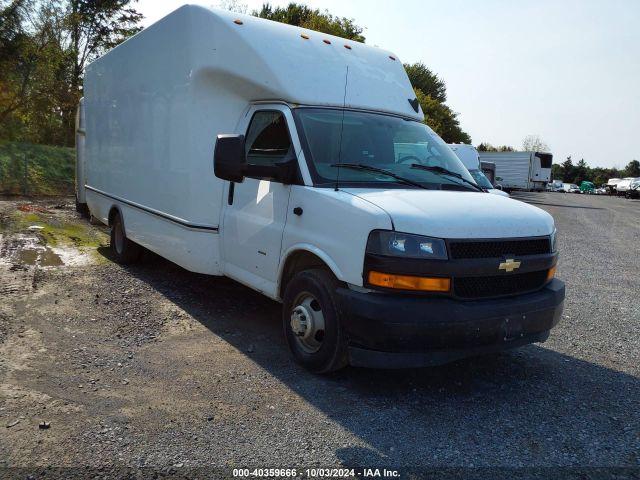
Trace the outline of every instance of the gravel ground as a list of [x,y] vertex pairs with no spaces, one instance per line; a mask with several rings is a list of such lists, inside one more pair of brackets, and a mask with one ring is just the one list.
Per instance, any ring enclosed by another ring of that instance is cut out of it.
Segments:
[[[40,220],[86,229],[99,246],[86,247],[72,235],[68,247],[86,256],[85,261],[55,266],[25,265],[16,259],[26,224],[15,223],[17,206],[28,211],[33,201],[0,199],[0,473],[23,475],[24,471],[10,468],[94,467],[117,477],[120,467],[151,467],[171,474],[194,467],[275,467],[332,466],[398,468],[421,477],[425,468],[464,468],[448,471],[454,479],[480,472],[483,477],[533,475],[539,467],[588,467],[580,475],[639,477],[640,469],[640,202],[616,198],[548,193],[515,196],[552,213],[559,231],[560,264],[557,275],[567,283],[566,314],[547,342],[495,356],[471,359],[436,368],[402,371],[382,371],[350,368],[328,377],[313,376],[292,363],[281,333],[279,305],[232,281],[190,273],[152,254],[136,267],[124,268],[108,260],[106,230],[83,223],[68,201],[38,201]],[[552,470],[567,478],[572,470]],[[38,428],[44,420],[50,428]]]

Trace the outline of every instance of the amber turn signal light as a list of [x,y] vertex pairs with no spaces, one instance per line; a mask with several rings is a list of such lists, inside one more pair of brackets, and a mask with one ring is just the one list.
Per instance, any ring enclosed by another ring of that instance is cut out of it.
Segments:
[[548,270],[547,276],[546,280],[549,281],[553,279],[555,275],[556,270],[556,266],[554,266]]
[[368,284],[376,286],[394,289],[418,291],[449,292],[451,282],[449,278],[428,277],[422,277],[402,275],[397,275],[371,271],[368,276]]

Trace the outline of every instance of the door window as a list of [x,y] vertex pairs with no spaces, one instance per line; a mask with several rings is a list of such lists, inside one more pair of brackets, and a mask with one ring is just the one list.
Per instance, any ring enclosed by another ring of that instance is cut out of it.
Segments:
[[257,165],[272,165],[283,161],[291,147],[291,142],[285,118],[281,111],[259,111],[254,114],[248,129],[245,142],[246,155],[248,164]]

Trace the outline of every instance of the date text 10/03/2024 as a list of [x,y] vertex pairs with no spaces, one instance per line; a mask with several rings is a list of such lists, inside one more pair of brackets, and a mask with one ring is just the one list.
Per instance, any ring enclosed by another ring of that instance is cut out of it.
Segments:
[[299,476],[307,478],[352,478],[356,477],[361,478],[399,478],[400,474],[397,470],[373,468],[354,469],[350,468],[309,468],[305,469],[287,468],[258,468],[254,469],[242,468],[235,468],[232,472],[234,478],[257,478],[261,477],[278,478],[294,478]]

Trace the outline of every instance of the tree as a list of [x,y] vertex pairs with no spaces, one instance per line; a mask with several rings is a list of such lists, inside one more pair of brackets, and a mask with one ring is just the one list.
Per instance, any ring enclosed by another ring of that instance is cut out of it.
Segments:
[[0,3],[0,124],[0,138],[45,143],[73,145],[75,112],[79,98],[82,94],[82,80],[84,68],[89,62],[141,29],[138,24],[143,16],[131,7],[133,0],[14,0]]
[[420,90],[424,94],[429,96],[433,99],[442,103],[446,102],[446,83],[422,63],[418,62],[413,64],[405,64],[404,66],[410,81],[413,87]]
[[261,10],[252,12],[254,16],[314,30],[352,40],[360,42],[364,42],[365,38],[362,34],[365,29],[355,24],[354,20],[343,17],[342,18],[331,15],[328,11],[322,11],[319,9],[313,9],[305,5],[295,3],[291,2],[285,7],[273,7],[268,3],[263,4]]
[[69,53],[73,63],[71,71],[69,104],[65,106],[64,114],[68,131],[72,131],[76,106],[81,95],[83,71],[87,64],[136,33],[143,28],[138,24],[144,16],[131,7],[132,0],[68,0],[62,3],[66,6],[64,13],[64,33],[69,36]]
[[568,156],[566,160],[562,164],[563,181],[568,182],[572,181],[574,177],[575,168],[572,161],[572,157]]
[[405,64],[405,69],[416,94],[418,100],[425,115],[425,122],[448,143],[471,143],[471,137],[463,131],[457,118],[458,114],[445,104],[446,98],[446,83],[421,62],[413,64]]
[[631,160],[627,165],[624,170],[624,176],[627,177],[640,177],[640,162],[637,160]]
[[581,159],[574,168],[572,176],[573,176],[572,182],[578,185],[584,180],[588,180],[589,174],[589,168],[584,159]]
[[539,135],[527,135],[523,140],[522,146],[524,151],[543,152],[548,152],[549,148],[547,144],[543,141]]
[[477,150],[479,151],[488,152],[512,152],[516,150],[513,147],[505,145],[500,146],[496,147],[487,142],[482,142],[477,146]]
[[448,143],[460,143],[471,144],[472,141],[470,136],[460,128],[459,122],[457,118],[457,113],[454,112],[446,105],[417,89],[415,89],[416,96],[422,108],[425,118],[425,123],[429,126]]

